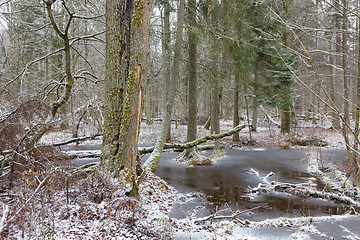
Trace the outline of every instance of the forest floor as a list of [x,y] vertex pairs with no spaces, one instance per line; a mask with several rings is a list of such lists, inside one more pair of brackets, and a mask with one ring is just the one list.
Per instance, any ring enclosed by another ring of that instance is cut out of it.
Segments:
[[[250,134],[247,128],[239,132],[240,141],[235,143],[232,141],[232,137],[227,137],[222,139],[223,146],[229,146],[233,145],[242,146],[268,146],[284,148],[294,148],[310,146],[323,146],[331,148],[345,148],[343,137],[341,131],[333,129],[329,121],[325,121],[320,124],[313,124],[309,122],[300,122],[300,120],[292,130],[290,134],[286,135],[280,133],[280,128],[274,126],[268,127],[263,125],[257,128],[256,132],[251,131]],[[142,124],[139,142],[140,144],[151,145],[155,143],[159,128],[161,123],[156,122],[151,125]],[[184,143],[186,140],[186,133],[187,129],[186,125],[182,125],[172,124],[171,133],[173,143],[174,142],[180,142]],[[225,132],[231,130],[233,127],[232,121],[221,121],[221,132]],[[209,134],[209,130],[207,130],[202,126],[199,125],[197,129],[199,137]]]
[[[199,218],[195,215],[184,219],[175,219],[168,216],[177,195],[176,190],[163,180],[151,173],[147,175],[140,185],[140,200],[124,196],[130,186],[122,184],[107,176],[99,169],[95,167],[89,169],[77,168],[63,164],[48,164],[46,173],[29,170],[19,176],[19,180],[15,186],[9,190],[3,191],[0,195],[2,206],[0,225],[0,231],[3,239],[275,239],[279,238],[302,239],[310,239],[310,234],[320,237],[325,237],[314,227],[315,223],[330,221],[334,224],[343,219],[349,220],[353,215],[337,216],[325,216],[321,218],[282,218],[271,221],[254,222],[238,218],[239,213],[233,212],[226,216],[214,215],[207,218]],[[251,139],[248,130],[240,131],[240,142],[234,144],[238,146],[270,146],[284,148],[303,148],[310,145],[325,146],[332,148],[344,148],[341,133],[324,126],[319,127],[303,124],[304,127],[297,127],[293,133],[288,135],[281,135],[278,128],[259,127],[257,132],[251,132]],[[153,145],[159,130],[160,123],[155,123],[151,125],[142,124],[139,144],[145,146]],[[48,144],[67,140],[71,137],[70,132],[51,132],[43,138],[42,143]],[[184,142],[186,138],[186,126],[172,124],[172,140],[176,142]],[[230,130],[232,125],[231,121],[222,121],[221,126],[222,131]],[[234,145],[230,136],[221,140],[224,146]],[[202,136],[210,132],[199,125],[198,130],[198,136]],[[92,135],[91,130],[84,128],[79,134],[86,135]],[[86,142],[86,144],[99,144],[100,140]],[[351,239],[360,239],[355,235]],[[276,228],[263,228],[271,226]]]

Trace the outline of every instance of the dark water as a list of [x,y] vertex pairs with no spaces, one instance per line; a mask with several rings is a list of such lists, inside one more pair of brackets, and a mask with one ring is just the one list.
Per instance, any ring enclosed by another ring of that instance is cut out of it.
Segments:
[[[174,160],[180,153],[165,152],[155,173],[166,181],[180,193],[174,205],[171,215],[177,218],[183,218],[195,211],[200,215],[207,215],[221,209],[243,210],[257,208],[245,217],[251,220],[261,220],[268,218],[283,216],[291,217],[342,214],[350,209],[346,206],[318,199],[300,197],[279,193],[265,193],[250,199],[247,193],[248,186],[254,187],[261,183],[265,183],[264,177],[271,172],[275,173],[266,180],[293,183],[307,182],[309,175],[306,169],[305,150],[299,150],[252,147],[226,149],[227,156],[216,159],[213,166],[203,166],[189,167]],[[322,155],[324,164],[344,161],[346,154],[345,150],[322,150]],[[100,145],[80,145],[76,146],[67,146],[62,150],[94,150],[101,149]],[[91,158],[73,160],[76,166],[99,160]],[[204,151],[200,153],[209,156],[212,151]],[[143,160],[144,162],[149,155],[144,155]]]
[[[269,181],[275,181],[293,183],[307,182],[309,175],[306,169],[305,154],[306,150],[295,150],[271,148],[237,148],[235,149],[226,149],[227,155],[216,160],[213,166],[206,166],[188,167],[174,161],[173,159],[178,154],[174,153],[165,153],[158,168],[155,173],[164,179],[172,186],[185,195],[182,202],[175,204],[173,209],[172,216],[179,218],[186,217],[188,210],[193,209],[197,206],[201,205],[205,207],[199,212],[205,215],[229,206],[234,210],[244,210],[258,207],[248,219],[255,220],[262,220],[266,218],[284,216],[290,217],[301,216],[314,216],[332,214],[342,214],[348,210],[348,207],[318,199],[298,197],[280,193],[270,193],[262,194],[254,198],[249,198],[246,191],[249,187],[254,187],[261,183],[265,183],[264,178],[268,173],[273,172],[274,174],[266,179]],[[344,157],[343,152],[334,149],[334,152],[323,153],[323,157],[336,161],[333,153],[337,153],[337,157]],[[200,192],[204,194],[201,198],[192,198],[190,192]]]

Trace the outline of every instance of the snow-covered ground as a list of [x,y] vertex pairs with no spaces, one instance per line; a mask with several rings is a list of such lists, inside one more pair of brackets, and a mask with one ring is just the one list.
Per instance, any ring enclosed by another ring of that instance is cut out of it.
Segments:
[[[31,172],[24,174],[20,184],[4,194],[0,199],[3,205],[0,226],[2,230],[2,236],[8,239],[332,239],[337,239],[339,235],[345,239],[359,239],[360,233],[354,226],[360,220],[358,216],[351,215],[337,216],[327,216],[323,218],[283,218],[273,221],[251,222],[234,215],[233,219],[227,216],[214,220],[210,218],[200,223],[196,214],[182,219],[174,219],[169,216],[174,200],[179,194],[163,180],[152,174],[148,174],[141,184],[140,200],[124,197],[128,187],[108,178],[98,169],[90,172],[80,169],[62,169],[54,166],[49,169],[49,175],[45,176],[37,172]],[[296,127],[291,135],[281,135],[279,129],[273,127],[269,130],[266,126],[259,127],[257,132],[251,132],[251,140],[248,130],[243,130],[240,134],[241,141],[237,145],[250,144],[260,146],[273,146],[287,148],[298,148],[293,139],[324,139],[330,148],[344,148],[342,137],[341,133],[326,127],[316,128],[307,123]],[[154,144],[161,123],[155,122],[152,126],[142,123],[139,144],[145,146]],[[71,131],[51,132],[43,137],[41,143],[48,144],[64,141],[71,138]],[[172,124],[172,140],[178,142],[185,142],[186,136],[186,126]],[[221,129],[224,133],[233,127],[231,121],[221,121]],[[198,136],[202,136],[210,132],[198,125]],[[84,136],[95,133],[92,129],[85,128],[80,131]],[[45,177],[49,178],[40,190],[36,191],[38,185]],[[96,140],[88,141],[84,144],[101,144],[101,137]],[[224,145],[232,144],[230,136],[222,140]],[[325,232],[333,226],[342,229],[335,232]]]

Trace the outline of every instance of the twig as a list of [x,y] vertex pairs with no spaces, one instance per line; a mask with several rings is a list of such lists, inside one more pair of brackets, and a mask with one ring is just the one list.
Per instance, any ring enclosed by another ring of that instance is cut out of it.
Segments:
[[[16,212],[6,223],[1,225],[0,228],[0,234],[2,234],[4,230],[8,225],[10,223],[14,221],[15,219],[21,212],[25,207],[34,197],[37,192],[38,192],[49,177],[50,173],[39,183],[39,184],[35,191],[33,193],[26,201]],[[4,216],[3,217],[1,220],[1,224],[2,223]]]
[[[212,219],[210,220],[223,219],[233,219],[237,218],[238,215],[251,211],[255,210],[261,207],[259,206],[258,206],[253,208],[240,211],[238,210],[234,212],[230,209],[230,210],[232,213],[232,215],[217,215],[218,211],[217,211],[213,214],[210,215],[203,218],[201,218],[194,220],[195,225],[200,223]],[[241,221],[240,222],[245,225],[246,224]],[[237,220],[239,220],[238,218]]]

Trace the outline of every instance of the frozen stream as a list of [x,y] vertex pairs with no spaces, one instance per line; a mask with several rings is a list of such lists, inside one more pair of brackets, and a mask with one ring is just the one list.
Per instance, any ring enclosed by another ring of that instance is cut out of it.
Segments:
[[[186,217],[190,210],[200,205],[204,207],[201,212],[206,215],[214,212],[216,208],[221,209],[227,204],[234,210],[244,210],[257,207],[261,207],[253,211],[247,218],[251,220],[262,220],[266,218],[273,218],[283,216],[291,217],[310,216],[341,214],[348,210],[348,207],[317,199],[295,197],[284,194],[263,194],[251,200],[245,193],[248,186],[255,187],[260,183],[264,183],[264,177],[271,172],[275,173],[266,179],[269,181],[275,181],[293,183],[297,183],[306,182],[309,175],[306,169],[306,163],[304,159],[305,150],[294,150],[271,148],[260,148],[256,147],[252,148],[244,147],[245,148],[226,149],[227,156],[216,159],[213,166],[205,166],[187,167],[180,163],[176,163],[173,159],[179,153],[165,153],[161,162],[155,173],[167,181],[181,193],[183,194],[174,208],[173,217],[180,218]],[[203,193],[200,198],[196,192]],[[324,152],[324,158],[329,156]]]
[[[259,221],[269,218],[284,217],[323,216],[342,214],[348,211],[350,207],[318,199],[297,197],[281,194],[267,193],[251,199],[246,193],[248,186],[254,187],[266,180],[293,183],[306,182],[309,176],[306,169],[305,150],[295,150],[271,148],[249,147],[226,149],[227,156],[216,159],[213,166],[202,166],[190,167],[173,160],[180,153],[165,152],[155,173],[179,191],[170,216],[180,219],[194,214],[198,217],[206,216],[218,210],[225,209],[221,214],[226,214],[226,209],[239,210],[244,210],[252,208],[257,208],[242,217],[250,220]],[[328,235],[329,239],[360,239],[360,233],[359,216],[351,219],[317,224],[317,228]],[[322,153],[324,164],[337,162],[345,159],[345,150],[324,149]],[[264,232],[265,236],[278,236],[282,239],[295,231],[285,228],[278,230],[264,229],[257,231],[255,237],[261,238],[260,234]],[[94,150],[101,146],[92,145],[90,146],[67,146],[65,150]],[[98,159],[74,160],[77,165]],[[240,230],[239,234],[243,233],[247,236],[252,234],[252,230],[246,229]],[[353,238],[346,238],[343,234],[350,231]],[[271,172],[275,173],[264,181],[264,177]],[[210,155],[212,151],[205,151],[200,154]],[[149,156],[145,155],[143,161]]]

